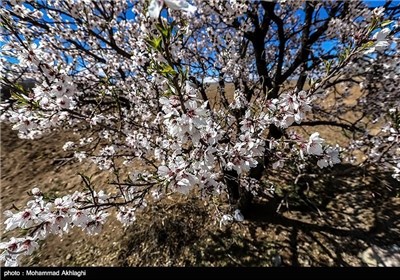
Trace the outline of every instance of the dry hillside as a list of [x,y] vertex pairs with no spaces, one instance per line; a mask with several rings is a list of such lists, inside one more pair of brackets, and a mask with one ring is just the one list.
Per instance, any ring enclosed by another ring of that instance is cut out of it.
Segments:
[[[348,165],[340,165],[333,169],[331,175],[322,180],[317,178],[308,196],[318,207],[321,214],[307,205],[299,197],[289,197],[289,209],[282,207],[280,213],[276,213],[277,206],[276,202],[255,205],[246,213],[247,221],[220,230],[218,223],[211,216],[210,206],[194,197],[167,199],[162,207],[147,210],[133,227],[122,228],[118,222],[111,219],[100,236],[85,236],[78,228],[63,236],[51,236],[34,255],[24,259],[24,265],[33,266],[237,266],[345,266],[377,265],[376,260],[366,255],[373,250],[389,248],[394,244],[400,244],[400,199],[394,191],[396,182],[382,174]],[[7,124],[1,124],[1,201],[2,211],[14,207],[22,207],[27,198],[26,192],[38,185],[43,191],[61,195],[71,192],[82,183],[78,172],[92,175],[94,184],[100,187],[106,185],[111,177],[111,173],[99,171],[95,166],[77,163],[67,159],[71,156],[60,148],[72,135],[67,131],[54,133],[36,141],[20,140]],[[292,186],[294,179],[290,174],[276,173],[269,179],[277,185]],[[328,139],[330,135],[337,137],[338,132],[331,128],[324,128],[321,134]],[[2,233],[5,227],[1,226],[2,240],[11,237],[10,233]],[[400,261],[400,256],[390,253]]]

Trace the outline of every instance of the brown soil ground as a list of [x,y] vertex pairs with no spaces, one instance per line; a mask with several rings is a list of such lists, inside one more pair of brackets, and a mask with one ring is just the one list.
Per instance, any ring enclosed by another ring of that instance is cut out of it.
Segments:
[[[289,208],[284,207],[277,213],[278,202],[256,203],[245,214],[245,222],[223,228],[213,219],[211,206],[194,197],[168,199],[156,208],[149,209],[140,216],[135,224],[128,228],[122,228],[117,220],[110,219],[100,236],[86,236],[78,228],[61,237],[53,235],[43,243],[38,251],[23,261],[26,266],[301,266],[363,266],[360,254],[371,246],[383,247],[400,243],[400,199],[397,193],[398,184],[387,175],[349,165],[339,165],[326,176],[317,173],[307,196],[319,210],[320,214],[310,203],[299,197],[288,196]],[[7,124],[1,124],[1,212],[14,206],[22,208],[28,197],[27,192],[37,185],[44,191],[59,195],[72,192],[82,184],[78,172],[93,176],[93,185],[104,186],[111,180],[112,175],[93,166],[65,160],[70,156],[60,148],[72,135],[66,131],[51,134],[39,140],[32,141],[20,140]],[[295,188],[291,174],[276,173],[270,179],[277,187]],[[1,224],[2,240],[9,238],[11,234],[5,232]],[[324,131],[325,135],[337,133],[329,130]],[[2,224],[5,218],[1,215]]]

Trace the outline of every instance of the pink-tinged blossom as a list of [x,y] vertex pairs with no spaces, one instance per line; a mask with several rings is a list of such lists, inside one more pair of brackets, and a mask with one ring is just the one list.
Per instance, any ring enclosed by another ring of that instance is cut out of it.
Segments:
[[82,227],[88,223],[89,219],[88,217],[89,211],[82,210],[78,209],[74,209],[70,212],[74,213],[72,215],[71,221],[75,226]]
[[200,189],[204,189],[207,191],[211,191],[211,192],[215,191],[216,187],[218,186],[218,182],[216,180],[217,174],[203,170],[199,172],[198,177],[198,184],[200,188]]
[[290,94],[288,93],[283,94],[279,99],[274,99],[268,102],[267,104],[272,115],[273,120],[276,126],[283,128],[287,128],[295,122],[299,124],[305,117],[306,112],[311,111],[311,103],[313,99],[307,95],[306,91],[299,91],[297,94],[293,93]]
[[117,221],[118,219],[124,226],[128,226],[132,224],[133,224],[134,221],[136,221],[135,209],[128,207],[121,207],[116,217],[117,217]]
[[324,152],[324,154],[322,158],[317,161],[317,165],[321,168],[327,167],[330,166],[332,167],[335,164],[337,164],[341,162],[340,158],[339,157],[339,152],[338,147],[332,148],[334,147],[328,147]]
[[85,229],[87,233],[91,235],[95,235],[99,234],[102,230],[107,217],[109,216],[109,213],[103,212],[96,212],[98,213],[89,215],[89,221],[86,225]]
[[[6,226],[6,231],[8,231],[17,228],[17,227],[22,228],[28,228],[34,225],[37,218],[33,210],[31,209],[25,209],[24,211],[14,214],[11,215],[4,223]],[[7,215],[11,214],[7,211]]]
[[6,242],[1,242],[0,245],[0,250],[4,250],[0,256],[0,261],[4,261],[4,265],[8,267],[14,267],[19,266],[19,259],[18,261],[19,256],[21,256],[20,244],[23,239],[24,238],[17,238],[11,237],[10,241]]
[[249,110],[247,110],[243,119],[240,123],[241,127],[240,128],[242,132],[251,131],[249,132],[254,133],[255,129],[255,124],[253,119],[251,115],[251,111]]
[[165,178],[174,187],[176,191],[181,193],[186,194],[194,187],[194,179],[192,175],[185,171],[188,163],[184,161],[182,157],[177,157],[166,166],[162,166],[158,167],[158,175]]
[[69,232],[70,226],[70,220],[68,215],[60,214],[56,214],[53,216],[53,220],[51,222],[51,232],[54,234],[63,235],[61,234],[65,233]]
[[19,251],[19,246],[23,238],[17,238],[11,237],[10,241],[6,242],[1,242],[0,245],[0,249],[5,249],[9,252],[14,253],[18,251]]
[[[199,132],[202,134],[202,138],[207,144],[211,146],[217,144],[220,139],[221,139],[221,135],[223,131],[219,127],[217,128],[212,127],[208,125],[206,126]],[[219,134],[218,132],[219,130]]]
[[[178,165],[173,162],[166,166],[159,166],[158,169],[158,174],[159,176],[167,178],[169,180],[171,180],[175,178],[176,176],[181,170]],[[185,165],[180,166],[183,168],[184,166]]]
[[241,174],[250,171],[251,168],[257,166],[258,162],[257,161],[253,156],[253,155],[248,153],[246,148],[242,147],[243,146],[239,144],[234,147],[234,148],[232,152],[228,152],[227,154],[229,155],[230,159],[226,166],[229,170],[234,170],[239,174]]
[[235,89],[234,96],[234,101],[228,106],[232,109],[237,109],[246,108],[249,104],[249,103],[246,98],[242,91],[236,90]]
[[37,249],[39,246],[39,245],[35,240],[33,237],[28,236],[22,241],[21,241],[20,245],[20,249],[23,250],[25,255],[31,255],[33,251]]
[[206,125],[206,121],[205,119],[207,116],[207,112],[205,108],[208,105],[205,102],[202,106],[198,107],[198,105],[196,101],[187,101],[186,103],[185,101],[186,112],[182,117],[181,121],[189,126],[188,127],[189,131],[192,132],[194,128],[199,128]]
[[74,203],[71,198],[71,196],[65,196],[61,198],[56,198],[54,202],[54,206],[56,210],[57,211],[61,213],[68,213],[72,207],[73,207]]
[[56,102],[59,107],[63,109],[70,109],[71,105],[71,102],[69,98],[65,96],[61,96],[56,99]]
[[285,111],[293,111],[298,109],[300,105],[300,104],[297,99],[294,95],[284,94],[281,97],[281,101],[280,105],[283,109]]
[[39,188],[36,187],[31,190],[33,191],[31,191],[34,196],[38,196],[42,194]]
[[249,132],[251,131],[246,131],[245,133],[240,135],[239,138],[243,145],[245,145],[249,152],[250,151],[253,156],[262,156],[264,151],[264,142],[257,137],[257,136]]
[[0,260],[5,261],[6,266],[19,266],[19,261],[18,259],[21,254],[28,255],[32,254],[32,252],[40,246],[38,244],[33,237],[28,236],[24,238],[16,238],[12,237],[9,242],[4,242],[0,243],[0,249],[4,250],[0,256]]
[[33,117],[29,116],[21,116],[18,123],[17,123],[11,128],[14,130],[19,130],[20,132],[27,133],[37,127],[37,125],[34,120]]
[[283,128],[287,128],[293,124],[295,120],[294,116],[293,115],[289,113],[290,114],[285,114],[278,124],[279,127]]
[[306,146],[306,150],[308,154],[313,155],[322,155],[323,153],[322,143],[324,142],[324,139],[320,138],[318,132],[314,132],[310,137],[308,142]]

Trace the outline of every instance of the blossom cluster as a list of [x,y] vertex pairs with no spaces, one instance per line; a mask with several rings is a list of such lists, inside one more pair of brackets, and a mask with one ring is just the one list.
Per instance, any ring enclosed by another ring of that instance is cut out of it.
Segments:
[[83,207],[92,203],[101,204],[106,202],[109,197],[103,191],[95,192],[90,196],[81,192],[76,192],[71,195],[67,195],[53,200],[47,199],[37,187],[32,190],[33,199],[28,202],[26,208],[21,211],[14,213],[9,210],[3,212],[6,218],[5,223],[5,230],[8,231],[18,228],[28,230],[30,235],[20,238],[16,238],[12,237],[9,241],[0,243],[0,248],[4,250],[0,257],[4,261],[6,266],[17,266],[22,255],[30,255],[34,250],[38,248],[38,240],[44,240],[49,234],[61,235],[69,232],[72,227],[78,227],[90,235],[100,233],[106,220],[109,215],[106,211],[92,209]]

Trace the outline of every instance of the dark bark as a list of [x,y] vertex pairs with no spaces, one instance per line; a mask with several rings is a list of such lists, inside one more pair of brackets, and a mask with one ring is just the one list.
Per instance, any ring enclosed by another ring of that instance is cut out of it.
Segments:
[[229,196],[229,202],[232,208],[236,209],[240,209],[242,211],[246,211],[249,207],[253,198],[252,194],[242,187],[240,185],[238,173],[234,170],[225,170],[224,173],[225,179],[225,183],[226,183]]
[[240,197],[240,187],[238,175],[236,171],[234,170],[224,170],[224,179],[227,186],[229,196],[229,200],[231,205],[235,205],[238,201]]
[[[311,51],[311,46],[324,34],[328,27],[329,19],[311,34],[312,21],[314,10],[314,6],[309,3],[305,3],[305,15],[304,28],[302,32],[301,43],[297,55],[294,60],[284,73],[283,70],[286,48],[286,38],[284,30],[284,22],[274,11],[276,3],[272,2],[262,2],[262,6],[265,12],[261,24],[256,10],[253,14],[249,12],[249,18],[253,21],[254,31],[245,34],[246,38],[252,43],[254,50],[257,71],[261,81],[264,94],[268,94],[268,99],[277,98],[279,94],[281,85],[300,67],[304,68],[297,82],[297,88],[302,89],[307,77],[305,73],[308,61]],[[226,176],[226,182],[231,200],[231,204],[236,206],[243,211],[251,205],[252,196],[240,186],[237,173],[231,170],[225,172]],[[272,22],[276,24],[279,42],[278,49],[278,57],[276,73],[272,79],[268,70],[265,54],[265,39]],[[250,178],[258,180],[262,178],[264,171],[271,164],[270,160],[272,155],[270,150],[266,149],[264,157],[257,166],[251,169],[249,174]],[[284,131],[272,124],[269,128],[267,139],[279,139],[284,135]],[[330,19],[336,15],[342,5],[340,3],[333,6],[328,13]],[[252,94],[249,92],[247,98],[251,98]],[[346,3],[343,7],[345,11]]]

